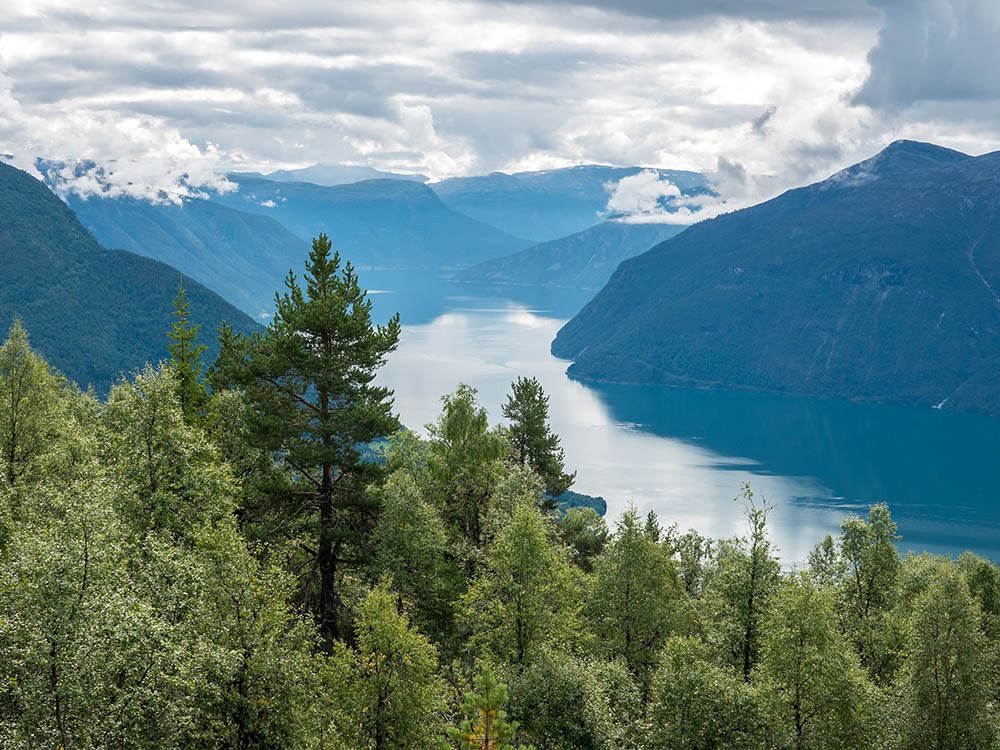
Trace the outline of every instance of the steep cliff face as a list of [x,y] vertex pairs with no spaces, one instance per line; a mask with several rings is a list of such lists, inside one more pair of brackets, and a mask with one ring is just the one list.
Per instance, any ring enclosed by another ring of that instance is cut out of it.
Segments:
[[972,157],[932,145],[902,141],[820,183],[786,193],[768,202],[696,225],[620,266],[603,291],[560,331],[551,349],[558,356],[575,360],[569,371],[575,377],[610,381],[743,387],[866,400],[895,401],[1000,414],[1000,153]]

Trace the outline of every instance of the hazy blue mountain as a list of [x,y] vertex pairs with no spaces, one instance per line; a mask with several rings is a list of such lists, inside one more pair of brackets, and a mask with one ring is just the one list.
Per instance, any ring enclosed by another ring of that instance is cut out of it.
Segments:
[[417,182],[398,180],[369,180],[346,185],[329,187],[300,182],[276,182],[265,178],[231,175],[239,191],[215,195],[215,201],[239,210],[262,214],[274,218],[304,241],[326,231],[337,250],[358,267],[434,268],[467,266],[489,258],[510,254],[526,247],[531,243],[449,209],[430,188]]
[[[42,183],[21,170],[0,163],[0,263],[3,269],[3,283],[0,287],[0,325],[4,335],[15,317],[20,317],[28,331],[33,346],[70,379],[104,392],[119,374],[167,357],[167,333],[173,322],[173,301],[181,274],[169,265],[122,250],[107,250],[100,246],[65,204]],[[185,281],[193,322],[203,324],[198,340],[209,347],[205,359],[211,363],[217,350],[216,328],[224,319],[246,333],[257,327],[249,318],[212,291],[193,280]]]
[[185,200],[182,205],[169,204],[159,205],[131,198],[82,198],[72,194],[67,201],[81,221],[104,247],[117,247],[165,262],[206,285],[255,318],[272,310],[274,291],[283,289],[283,278],[290,268],[298,269],[308,254],[308,244],[270,217],[240,211],[202,199]]
[[593,227],[565,237],[539,244],[505,257],[489,260],[458,273],[455,277],[455,281],[521,284],[567,287],[597,291],[605,285],[617,266],[624,260],[644,252],[660,242],[681,232],[685,226],[661,224],[635,224],[619,222],[604,222]]
[[[560,238],[586,229],[602,221],[610,194],[606,186],[645,170],[641,167],[615,167],[586,165],[569,168],[509,174],[499,172],[484,176],[446,179],[432,184],[433,189],[450,208],[516,235],[541,242]],[[684,194],[699,194],[707,191],[707,183],[703,175],[693,172],[656,169],[659,177],[671,180]]]
[[372,179],[394,179],[414,181],[422,183],[427,182],[428,178],[424,175],[418,174],[406,174],[383,171],[365,166],[339,165],[327,165],[317,164],[309,167],[293,170],[280,170],[264,175],[259,175],[275,181],[284,182],[306,182],[324,186],[332,186]]
[[872,158],[819,183],[791,191],[759,205],[700,223],[620,266],[605,288],[560,331],[551,348],[555,355],[576,361],[568,370],[574,377],[615,382],[743,387],[864,400],[886,400],[1000,414],[1000,188],[1000,152],[976,158],[928,144],[899,141]]

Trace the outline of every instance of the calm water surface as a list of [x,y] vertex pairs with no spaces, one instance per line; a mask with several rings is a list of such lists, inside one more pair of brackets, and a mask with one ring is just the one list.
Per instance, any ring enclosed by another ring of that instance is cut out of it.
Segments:
[[568,466],[579,471],[574,489],[606,498],[611,521],[632,502],[643,512],[654,509],[663,521],[718,537],[744,531],[742,508],[732,500],[745,480],[774,506],[769,527],[786,563],[799,562],[826,533],[835,533],[846,512],[865,512],[872,502],[888,501],[903,538],[903,549],[955,553],[968,548],[1000,561],[1000,493],[996,475],[1000,450],[1000,419],[928,409],[871,405],[730,391],[585,384],[567,378],[567,362],[552,357],[548,348],[559,327],[589,299],[589,293],[511,286],[457,285],[437,273],[383,271],[362,273],[361,280],[373,293],[377,315],[400,311],[403,329],[400,346],[379,378],[396,392],[396,407],[404,424],[418,430],[438,416],[441,396],[463,382],[473,386],[496,421],[512,380],[521,374],[538,376],[550,398],[550,417],[566,451]]

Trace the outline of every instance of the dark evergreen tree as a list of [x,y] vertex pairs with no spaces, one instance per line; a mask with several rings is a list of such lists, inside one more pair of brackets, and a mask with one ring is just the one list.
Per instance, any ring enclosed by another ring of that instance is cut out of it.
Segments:
[[[512,385],[512,391],[502,409],[502,415],[510,421],[510,435],[513,458],[522,465],[530,466],[544,481],[547,494],[553,498],[562,494],[570,488],[575,478],[575,472],[567,474],[564,469],[564,451],[559,444],[559,437],[551,431],[548,421],[548,398],[536,378],[519,377]],[[556,503],[549,501],[550,508],[554,509]]]
[[364,489],[384,472],[376,462],[362,462],[359,445],[393,433],[399,425],[392,413],[392,392],[372,384],[377,370],[396,347],[399,336],[398,314],[383,326],[372,323],[370,302],[350,262],[344,265],[324,233],[314,239],[306,267],[304,290],[291,270],[285,282],[288,291],[275,297],[276,312],[265,333],[244,338],[225,327],[221,333],[221,352],[213,374],[215,385],[240,387],[253,406],[249,417],[252,436],[261,446],[279,455],[292,474],[292,487],[274,491],[270,502],[284,531],[296,533],[299,546],[312,558],[303,563],[305,603],[313,608],[328,639],[350,635],[340,592],[345,566],[362,566],[370,556],[369,539],[378,504]]
[[196,345],[195,340],[201,325],[190,325],[190,304],[186,298],[182,279],[174,301],[174,314],[177,318],[168,334],[171,341],[168,347],[170,355],[170,364],[178,383],[178,396],[185,419],[190,424],[196,420],[201,409],[207,401],[207,390],[203,380],[203,369],[202,356],[206,348],[204,345]]

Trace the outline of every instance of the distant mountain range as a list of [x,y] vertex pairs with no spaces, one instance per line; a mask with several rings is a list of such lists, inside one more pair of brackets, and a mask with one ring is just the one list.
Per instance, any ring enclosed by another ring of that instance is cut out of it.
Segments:
[[532,243],[449,209],[428,186],[412,181],[380,179],[330,187],[301,182],[279,182],[264,178],[235,174],[230,177],[238,186],[238,191],[213,195],[213,201],[241,211],[261,214],[275,219],[301,239],[309,241],[321,232],[327,232],[336,250],[358,267],[433,268],[469,266],[489,258],[510,254],[528,246]]
[[681,232],[685,226],[662,224],[636,224],[620,222],[603,222],[595,226],[568,236],[535,245],[512,255],[486,261],[456,274],[455,281],[537,285],[542,286],[567,287],[597,291],[603,287],[619,264],[624,260],[644,252],[660,242]]
[[185,200],[182,205],[156,204],[131,198],[80,197],[70,193],[66,201],[82,222],[103,246],[120,248],[168,263],[190,278],[197,279],[249,314],[258,318],[272,310],[274,292],[283,290],[283,279],[290,268],[298,269],[308,254],[308,244],[270,217],[239,211],[210,201],[198,199]]
[[[4,335],[15,317],[21,317],[34,347],[70,379],[104,392],[120,374],[167,357],[168,332],[174,320],[172,303],[182,273],[163,263],[120,250],[107,250],[99,245],[67,206],[40,181],[20,170],[0,163],[0,263],[3,269],[3,283],[0,287],[0,336]],[[210,347],[204,359],[211,363],[217,351],[216,328],[224,319],[246,333],[258,328],[250,318],[200,283],[184,280],[194,323],[202,324],[198,341]]]
[[429,181],[425,175],[417,174],[407,174],[383,171],[365,166],[341,165],[317,165],[294,170],[280,170],[264,175],[257,173],[248,174],[248,176],[266,177],[271,180],[283,182],[307,182],[323,186],[334,186],[372,179],[391,179],[408,180],[423,183]]
[[[601,222],[611,193],[609,189],[623,178],[633,176],[647,169],[640,167],[613,167],[594,165],[583,165],[564,169],[508,174],[499,172],[484,176],[447,179],[430,185],[449,207],[466,215],[497,227],[511,234],[541,242],[555,239],[579,232]],[[704,194],[710,190],[706,178],[695,172],[655,169],[660,178],[669,180],[687,195]]]
[[640,256],[623,262],[605,288],[560,331],[551,348],[556,356],[576,360],[568,371],[575,377],[602,381],[752,388],[864,400],[901,402],[1000,414],[1000,152],[974,157],[928,144],[899,141],[873,157],[816,184],[791,191],[759,205],[697,224]]

